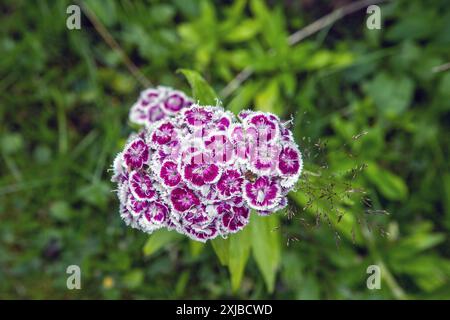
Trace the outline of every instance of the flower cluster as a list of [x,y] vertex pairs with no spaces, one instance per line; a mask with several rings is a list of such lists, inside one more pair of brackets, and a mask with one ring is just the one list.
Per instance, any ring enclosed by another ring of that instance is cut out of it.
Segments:
[[171,116],[179,112],[180,110],[193,104],[193,101],[182,92],[168,87],[159,86],[156,88],[150,88],[141,92],[139,99],[132,107],[130,111],[129,118],[131,122],[140,125],[148,125]]
[[[130,117],[133,121],[147,124],[139,133],[131,135],[124,150],[118,154],[114,162],[114,175],[112,180],[118,184],[118,196],[121,204],[120,213],[127,224],[149,233],[163,227],[180,232],[195,240],[204,241],[237,232],[248,224],[251,208],[261,215],[268,215],[287,206],[287,194],[296,184],[302,169],[301,155],[286,124],[273,114],[246,110],[236,116],[220,107],[190,105],[191,100],[178,91],[160,87],[144,91],[138,103],[132,108]],[[147,101],[151,108],[158,106],[165,115],[158,119],[148,115],[150,108],[141,106],[143,101]],[[139,118],[137,109],[147,110],[146,117]]]

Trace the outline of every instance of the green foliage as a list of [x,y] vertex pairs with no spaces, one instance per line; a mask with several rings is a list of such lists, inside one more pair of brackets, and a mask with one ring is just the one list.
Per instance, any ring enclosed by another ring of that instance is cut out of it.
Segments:
[[[383,25],[381,30],[366,29],[364,9],[347,17],[290,47],[287,36],[332,10],[332,4],[319,3],[309,6],[307,1],[282,2],[250,0],[224,1],[85,1],[130,58],[154,84],[169,85],[189,92],[202,103],[215,105],[217,97],[234,114],[247,107],[272,112],[285,119],[293,119],[291,128],[304,156],[304,172],[286,210],[268,218],[252,215],[250,224],[244,232],[203,245],[171,232],[157,231],[150,237],[125,226],[119,217],[116,197],[107,169],[130,131],[126,114],[142,88],[123,63],[121,56],[107,45],[84,16],[82,30],[67,30],[65,23],[68,1],[6,1],[0,5],[3,13],[0,23],[0,224],[0,298],[109,298],[178,298],[209,299],[220,298],[357,299],[450,298],[450,202],[449,150],[450,72],[436,68],[450,62],[450,6],[448,1],[393,1],[381,5]],[[83,290],[76,292],[65,289],[66,266],[77,263],[82,269]],[[378,263],[382,268],[382,289],[366,289],[366,267]],[[242,69],[252,69],[252,75],[226,98],[219,93]]]
[[386,73],[379,73],[372,81],[367,84],[366,88],[368,94],[372,95],[375,103],[381,113],[387,116],[397,116],[401,114],[409,107],[414,89],[414,83],[408,76],[402,76],[397,78],[390,76]]
[[211,241],[212,247],[216,253],[222,266],[228,266],[231,277],[231,283],[233,291],[238,290],[241,284],[243,274],[250,252],[253,253],[254,258],[259,269],[263,277],[269,292],[273,292],[278,267],[281,259],[280,236],[279,230],[277,230],[278,224],[278,220],[276,216],[262,217],[253,214],[251,221],[251,227],[245,229],[245,232],[240,232],[231,236],[227,239],[217,238]]
[[169,231],[165,229],[161,229],[154,232],[152,234],[144,245],[143,250],[144,255],[148,256],[152,255],[160,249],[169,244],[173,244],[176,240],[180,238],[179,234],[173,231]]
[[272,293],[274,289],[275,281],[281,258],[281,247],[280,234],[278,228],[279,226],[278,217],[274,215],[267,217],[261,217],[254,214],[251,220],[251,245],[254,258],[263,276],[269,292]]
[[400,200],[404,199],[407,195],[408,191],[407,187],[402,179],[396,175],[388,171],[381,168],[375,163],[370,163],[366,170],[366,174],[368,178],[371,182],[375,184],[378,189],[387,199],[394,200]]
[[201,75],[194,71],[185,69],[178,70],[187,78],[192,90],[192,97],[202,105],[215,105],[216,103],[217,95],[211,87],[206,82]]
[[241,282],[244,274],[244,270],[251,251],[251,232],[249,228],[244,228],[242,231],[237,233],[230,236],[229,245],[229,252],[228,267],[231,277],[231,283],[232,291],[235,292],[240,288]]
[[211,242],[212,247],[217,255],[218,259],[219,258],[220,262],[223,266],[227,266],[229,264],[230,254],[230,242],[229,238],[225,239],[218,237],[220,238],[213,239]]

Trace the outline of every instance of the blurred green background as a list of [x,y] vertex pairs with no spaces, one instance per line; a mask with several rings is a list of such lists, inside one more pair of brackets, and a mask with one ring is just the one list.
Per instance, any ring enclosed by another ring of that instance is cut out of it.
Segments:
[[[434,68],[450,62],[450,3],[446,1],[393,1],[381,5],[382,30],[366,29],[366,9],[347,16],[290,47],[286,37],[351,0],[256,1],[217,1],[84,1],[129,57],[154,84],[169,85],[190,93],[187,80],[176,70],[184,68],[198,71],[218,93],[243,69],[252,68],[253,75],[222,101],[224,106],[235,112],[247,107],[274,112],[286,119],[293,117],[295,138],[303,151],[306,171],[296,192],[291,193],[289,210],[270,219],[276,231],[265,232],[276,248],[255,250],[240,261],[245,272],[232,291],[228,269],[221,265],[210,245],[197,245],[183,238],[172,239],[158,250],[147,242],[148,236],[126,227],[119,217],[117,200],[107,170],[129,133],[128,110],[143,87],[126,68],[119,53],[109,47],[83,13],[81,30],[66,29],[68,1],[42,1],[6,0],[0,6],[0,298],[120,299],[215,298],[334,299],[450,299],[450,175],[449,170],[450,70]],[[78,264],[82,271],[82,290],[66,290],[67,265]],[[381,290],[368,290],[366,268],[374,263],[382,268]],[[371,199],[371,209],[356,196],[348,196],[350,182],[353,189]],[[262,220],[253,219],[252,233]],[[318,212],[327,213],[327,218],[317,219]]]

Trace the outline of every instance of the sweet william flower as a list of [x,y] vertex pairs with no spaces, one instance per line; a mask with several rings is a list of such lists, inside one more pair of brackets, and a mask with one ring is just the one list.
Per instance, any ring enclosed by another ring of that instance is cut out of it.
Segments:
[[195,127],[203,126],[207,124],[211,121],[213,116],[211,111],[205,109],[199,106],[194,106],[184,112],[185,120],[188,125]]
[[182,214],[183,220],[183,224],[186,225],[190,225],[203,226],[211,224],[215,218],[214,214],[211,214],[211,210],[207,210],[211,208],[212,207],[201,204],[200,205],[193,207],[192,207],[187,211]]
[[286,123],[273,114],[248,110],[241,111],[237,117],[220,107],[202,106],[196,104],[182,92],[166,87],[158,87],[143,91],[130,111],[130,121],[145,126],[136,134],[132,134],[125,147],[114,160],[112,181],[117,183],[117,193],[120,203],[120,215],[127,225],[148,233],[163,227],[181,233],[195,240],[204,242],[219,236],[225,237],[246,227],[250,220],[250,211],[254,210],[258,215],[269,215],[287,206],[287,194],[298,181],[302,168],[301,154]]
[[147,145],[142,138],[138,138],[130,143],[128,147],[125,150],[123,157],[127,166],[134,169],[140,169],[148,161],[149,157],[149,149]]
[[144,213],[147,209],[148,208],[150,203],[148,201],[136,199],[131,193],[128,197],[127,203],[126,207],[133,217],[138,217]]
[[301,168],[302,162],[301,158],[300,153],[297,149],[291,145],[286,145],[283,149],[279,155],[278,167],[280,171],[283,175],[289,175],[289,176],[298,174]]
[[266,176],[262,176],[257,178],[255,182],[247,181],[244,185],[244,197],[247,201],[248,205],[252,208],[259,210],[268,210],[274,208],[278,204],[281,194],[281,189],[275,180]]
[[163,181],[163,185],[170,188],[173,187],[177,186],[180,182],[181,181],[181,177],[178,171],[178,166],[176,165],[178,164],[173,161],[165,161],[161,167],[160,173],[160,177]]
[[170,94],[169,94],[163,103],[164,107],[165,110],[170,113],[176,113],[180,111],[183,108],[191,105],[192,103],[189,99],[185,97],[185,95],[180,92],[174,92]]
[[240,172],[236,169],[227,169],[222,175],[220,179],[217,184],[217,189],[218,193],[224,197],[229,197],[235,195],[240,195],[244,178]]
[[212,162],[212,158],[206,153],[200,153],[192,156],[190,160],[184,167],[183,173],[183,177],[187,183],[191,185],[195,188],[202,187],[207,184],[210,184],[215,182],[220,178],[221,172],[220,168]]
[[247,130],[254,133],[259,140],[263,139],[266,143],[276,139],[278,135],[279,130],[275,118],[269,116],[261,113],[254,114],[256,115],[251,115],[247,118],[245,122],[247,125]]
[[147,173],[139,171],[134,171],[130,173],[129,178],[130,191],[136,199],[143,200],[151,201],[156,199],[157,195],[152,182],[151,177]]
[[280,149],[279,145],[275,144],[268,143],[268,142],[264,143],[260,142],[257,147],[253,148],[249,158],[251,169],[255,172],[262,174],[269,174],[277,169],[277,161],[276,161],[280,154]]
[[233,161],[234,153],[235,153],[233,144],[230,141],[226,134],[216,134],[211,136],[205,140],[205,146],[215,163],[221,164],[223,165],[229,163]]
[[225,234],[230,233],[234,233],[242,229],[248,224],[249,220],[249,215],[250,211],[248,207],[244,206],[233,206],[228,203],[223,203],[218,206],[217,211],[220,217],[221,225],[224,232],[225,230]]
[[150,125],[155,122],[168,118],[176,114],[193,103],[193,101],[182,92],[168,87],[160,86],[159,87],[147,89],[142,92],[137,102],[132,107],[130,111],[129,120],[133,123],[140,125]]
[[172,206],[176,211],[180,212],[184,212],[192,208],[192,207],[200,205],[200,201],[197,195],[191,190],[186,187],[182,188],[177,188],[171,191],[170,196],[170,201]]
[[165,122],[160,125],[153,131],[151,141],[155,143],[160,145],[164,145],[168,143],[173,140],[175,134],[175,130],[174,126],[171,122],[167,121],[168,122]]
[[209,224],[205,226],[191,225],[184,226],[184,227],[180,229],[182,232],[190,238],[194,240],[202,242],[206,242],[208,240],[213,239],[218,236],[218,229],[217,222],[215,219],[214,222]]
[[152,232],[157,229],[164,227],[167,221],[168,217],[168,208],[163,204],[159,202],[155,201],[148,205],[148,206],[141,216],[138,223],[143,230],[147,232]]

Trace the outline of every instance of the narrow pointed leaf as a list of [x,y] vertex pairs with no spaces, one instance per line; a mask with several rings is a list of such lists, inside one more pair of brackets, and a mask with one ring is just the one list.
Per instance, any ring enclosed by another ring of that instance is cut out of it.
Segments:
[[164,229],[160,229],[151,234],[149,238],[143,248],[144,255],[149,256],[153,254],[170,243],[172,243],[176,240],[180,239],[182,236],[174,231],[169,231]]
[[224,266],[228,265],[229,257],[229,247],[230,243],[229,238],[225,239],[218,237],[218,238],[211,240],[211,244],[215,252],[219,259],[220,263]]
[[178,72],[182,73],[186,78],[192,90],[192,95],[195,101],[199,101],[202,105],[216,105],[217,94],[215,92],[205,80],[198,72],[192,70],[184,69],[179,69]]
[[237,292],[240,287],[246,265],[248,260],[251,248],[251,231],[249,227],[248,227],[237,233],[230,236],[229,255],[229,260],[228,265],[231,277],[231,284],[233,292]]
[[262,274],[269,292],[273,292],[277,273],[280,263],[280,254],[281,250],[280,239],[280,232],[276,228],[278,225],[278,218],[275,214],[265,217],[263,217],[253,214],[252,219],[251,228],[252,234],[251,232],[252,253],[258,267]]
[[199,256],[202,251],[204,250],[205,246],[205,244],[201,242],[192,240],[189,241],[190,247],[190,251],[192,256],[195,257]]

